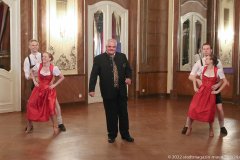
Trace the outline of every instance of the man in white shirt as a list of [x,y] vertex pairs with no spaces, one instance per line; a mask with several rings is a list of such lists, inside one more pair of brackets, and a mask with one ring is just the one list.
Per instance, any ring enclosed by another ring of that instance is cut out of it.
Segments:
[[[203,58],[199,60],[195,63],[189,76],[189,80],[193,81],[193,77],[197,75],[197,73],[200,69],[201,67],[205,65],[205,61],[206,57],[212,54],[212,50],[210,44],[206,43],[204,43],[202,47],[202,52],[204,56]],[[217,109],[218,119],[220,127],[220,133],[227,135],[228,132],[224,126],[224,113],[223,109],[222,104],[221,94],[219,93],[220,94],[216,94],[216,101]],[[187,117],[186,123],[183,129],[182,130],[182,134],[186,134],[187,129],[188,127],[189,117]],[[218,62],[217,66],[219,69],[223,69],[223,67],[221,62],[218,58]],[[213,86],[212,87],[213,90],[216,90],[221,84],[222,83],[218,83]],[[201,85],[201,80],[198,79],[197,81],[199,86]]]
[[[30,54],[30,55],[25,58],[24,63],[24,69],[25,77],[27,80],[32,79],[30,76],[30,69],[34,67],[37,63],[41,63],[42,59],[42,55],[39,51],[38,53],[39,46],[39,42],[37,40],[33,39],[29,41],[29,48],[31,53]],[[57,115],[58,127],[60,130],[61,131],[66,131],[66,129],[63,123],[61,113],[61,109],[58,101],[56,98],[56,111]],[[33,72],[34,76],[37,77],[38,75],[37,71]],[[31,89],[33,89],[34,88],[34,84],[33,83]]]

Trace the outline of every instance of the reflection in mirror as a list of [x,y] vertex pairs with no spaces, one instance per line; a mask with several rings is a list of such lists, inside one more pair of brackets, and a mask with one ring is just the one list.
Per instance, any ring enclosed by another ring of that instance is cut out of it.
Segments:
[[120,52],[121,52],[121,41],[120,43],[121,35],[121,17],[117,14],[114,12],[112,14],[112,38],[117,40],[117,50],[115,51]]
[[197,20],[195,23],[195,27],[196,31],[195,30],[196,36],[195,34],[196,39],[196,43],[195,46],[196,44],[195,50],[195,54],[200,54],[201,46],[202,42],[201,44],[201,36],[202,30],[202,26],[201,22]]
[[0,68],[4,69],[8,71],[10,70],[10,13],[8,5],[1,1],[0,2]]
[[182,66],[184,66],[184,65],[189,63],[189,43],[190,27],[190,23],[189,19],[187,20],[183,23],[183,30],[182,35],[183,33],[182,37],[183,35],[182,42]]
[[96,56],[104,52],[103,39],[103,13],[102,11],[98,11],[95,13],[94,14],[93,30],[93,34],[94,48],[94,56]]

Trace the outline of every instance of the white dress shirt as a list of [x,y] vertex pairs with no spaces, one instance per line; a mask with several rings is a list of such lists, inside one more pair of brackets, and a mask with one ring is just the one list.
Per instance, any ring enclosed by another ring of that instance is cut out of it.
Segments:
[[[34,66],[38,63],[41,63],[42,59],[41,57],[42,57],[41,53],[37,52],[36,54],[31,53],[29,56],[30,57],[31,65]],[[31,70],[30,66],[31,67],[29,62],[29,58],[27,56],[24,61],[24,68],[25,78],[28,79],[30,78],[30,68]]]
[[[61,72],[57,66],[54,66],[53,69],[53,74],[54,76],[58,76],[62,73]],[[31,69],[35,72],[39,72],[38,71],[40,67],[40,63],[38,63]],[[49,72],[44,72],[42,69],[40,72],[41,75],[46,76],[50,75],[51,74],[49,70]]]

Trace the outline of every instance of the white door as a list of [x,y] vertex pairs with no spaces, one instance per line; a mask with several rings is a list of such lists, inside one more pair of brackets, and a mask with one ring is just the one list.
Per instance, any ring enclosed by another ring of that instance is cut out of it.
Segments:
[[195,12],[190,12],[181,17],[181,36],[180,55],[180,70],[183,71],[191,71],[192,67],[199,58],[200,50],[203,43],[205,43],[206,39],[206,30],[207,26],[206,19],[199,14]]
[[[89,80],[93,62],[94,57],[104,52],[105,52],[105,44],[107,40],[111,38],[115,38],[118,42],[117,51],[125,53],[128,58],[128,11],[116,3],[108,1],[104,1],[88,6],[88,27],[87,25],[88,31],[87,35],[88,37],[88,78]],[[99,78],[95,90],[95,97],[88,97],[88,103],[102,102],[102,99],[99,86]]]
[[1,64],[0,73],[0,113],[7,112],[20,111],[21,109],[21,60],[20,53],[21,55],[20,42],[20,1],[14,0],[3,0],[3,2],[9,6],[10,16],[10,55],[9,52],[1,52],[0,55]]

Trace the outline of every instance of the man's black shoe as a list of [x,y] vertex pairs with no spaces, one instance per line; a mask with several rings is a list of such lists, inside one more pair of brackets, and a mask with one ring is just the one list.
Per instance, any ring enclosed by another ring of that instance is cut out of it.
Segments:
[[188,129],[188,127],[184,126],[181,133],[183,134],[187,134],[186,133]]
[[122,139],[127,141],[128,142],[134,142],[134,138],[133,138],[130,136],[126,137],[122,137]]
[[228,133],[225,127],[221,127],[220,132],[222,134],[223,134],[227,135]]
[[66,129],[64,125],[63,124],[59,124],[58,127],[60,131],[66,131]]
[[110,143],[114,143],[115,142],[115,138],[108,138],[108,142]]

